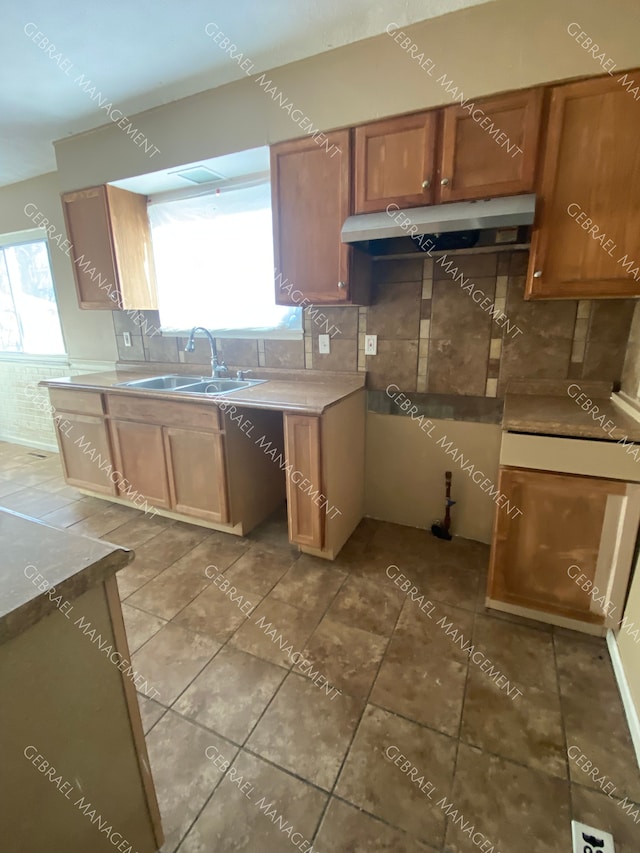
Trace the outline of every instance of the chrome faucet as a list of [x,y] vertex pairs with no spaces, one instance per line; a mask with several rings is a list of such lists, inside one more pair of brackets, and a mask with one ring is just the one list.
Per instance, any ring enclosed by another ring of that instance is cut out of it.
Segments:
[[193,352],[195,349],[195,332],[200,331],[205,333],[209,340],[211,348],[211,377],[215,378],[228,375],[228,369],[224,361],[219,364],[216,351],[216,341],[207,328],[201,327],[193,327],[184,351],[187,352]]

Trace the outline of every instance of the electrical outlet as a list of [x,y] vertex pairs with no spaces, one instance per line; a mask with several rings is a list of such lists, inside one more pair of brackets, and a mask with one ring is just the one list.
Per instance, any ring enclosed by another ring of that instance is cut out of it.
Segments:
[[377,335],[365,335],[365,355],[377,355]]
[[322,334],[318,336],[319,354],[330,354],[330,336],[327,334]]
[[129,332],[123,332],[123,336],[124,346],[127,347],[131,347],[132,345],[131,337],[131,333]]

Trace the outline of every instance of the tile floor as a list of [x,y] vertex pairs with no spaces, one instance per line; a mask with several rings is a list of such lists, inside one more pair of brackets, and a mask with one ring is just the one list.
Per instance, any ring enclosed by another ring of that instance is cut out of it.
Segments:
[[[640,817],[619,807],[620,797],[640,804],[640,777],[604,640],[486,611],[482,605],[489,548],[471,541],[442,542],[422,531],[364,519],[334,564],[299,554],[287,543],[284,516],[275,517],[244,539],[157,517],[152,519],[133,509],[86,497],[63,483],[57,455],[0,442],[0,504],[72,530],[136,549],[136,560],[117,576],[134,665],[159,694],[155,700],[140,694],[140,707],[166,835],[163,851],[277,853],[313,848],[321,853],[442,851],[448,853],[568,853],[571,817],[614,833],[617,853],[640,851]],[[508,696],[437,621],[445,618],[523,693]],[[393,563],[433,602],[433,611],[423,612],[385,574]],[[615,787],[612,798],[566,754],[572,746],[574,755],[584,754]],[[313,682],[293,652],[299,651],[327,681]],[[204,751],[230,762],[225,774]],[[226,579],[237,589],[234,602],[221,587]]]

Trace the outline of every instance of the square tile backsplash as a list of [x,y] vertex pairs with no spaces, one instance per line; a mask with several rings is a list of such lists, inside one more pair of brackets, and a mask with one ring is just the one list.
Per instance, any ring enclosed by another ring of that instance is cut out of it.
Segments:
[[[528,251],[511,251],[452,256],[448,272],[442,260],[425,258],[373,262],[372,303],[369,307],[328,307],[321,309],[326,320],[320,325],[305,315],[304,340],[218,339],[218,351],[231,370],[256,366],[353,372],[366,369],[371,390],[383,390],[392,382],[405,392],[502,398],[507,382],[513,379],[589,379],[620,383],[635,304],[634,300],[523,300]],[[113,312],[119,354],[122,362],[176,362],[209,365],[208,342],[197,339],[195,354],[184,353],[184,339],[171,336],[146,336],[144,327],[130,327],[124,312]],[[364,334],[378,335],[377,356],[364,355]],[[318,336],[325,332],[331,326],[330,354],[319,354]],[[158,312],[144,312],[150,330],[160,325]],[[131,331],[132,347],[124,347],[123,331]],[[508,318],[498,323],[501,311]]]

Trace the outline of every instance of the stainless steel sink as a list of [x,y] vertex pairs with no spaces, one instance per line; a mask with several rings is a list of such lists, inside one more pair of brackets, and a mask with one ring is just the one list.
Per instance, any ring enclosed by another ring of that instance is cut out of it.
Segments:
[[199,376],[166,375],[162,376],[142,379],[126,382],[118,383],[119,386],[153,390],[174,390],[178,388],[200,382],[203,377]]
[[241,380],[218,378],[210,378],[202,381],[198,383],[176,389],[182,393],[207,394],[211,395],[216,394],[227,393],[246,388],[262,383],[267,380]]
[[167,375],[118,383],[118,386],[150,390],[158,390],[162,391],[201,394],[223,394],[260,384],[268,380],[240,380],[236,379],[211,377],[212,378],[175,375]]

